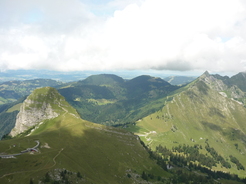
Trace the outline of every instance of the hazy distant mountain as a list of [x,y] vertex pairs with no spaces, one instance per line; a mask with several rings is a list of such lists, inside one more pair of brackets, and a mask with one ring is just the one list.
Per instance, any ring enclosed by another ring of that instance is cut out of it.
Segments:
[[[88,73],[84,72],[79,72],[81,71],[75,72],[77,71],[71,72],[62,72],[58,71],[42,70],[6,70],[8,71],[4,71],[0,72],[0,83],[3,82],[9,81],[24,80],[41,79],[39,78],[46,79],[52,79],[57,81],[68,82],[80,80],[85,78],[88,77]],[[89,75],[91,75],[94,73],[92,72],[91,71]]]
[[173,85],[183,85],[191,82],[197,78],[197,77],[181,76],[170,76],[163,79]]

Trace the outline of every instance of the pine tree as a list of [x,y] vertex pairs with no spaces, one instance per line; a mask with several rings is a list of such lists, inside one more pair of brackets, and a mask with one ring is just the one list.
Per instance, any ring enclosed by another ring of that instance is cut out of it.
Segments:
[[30,184],[34,184],[34,183],[31,177],[30,182]]

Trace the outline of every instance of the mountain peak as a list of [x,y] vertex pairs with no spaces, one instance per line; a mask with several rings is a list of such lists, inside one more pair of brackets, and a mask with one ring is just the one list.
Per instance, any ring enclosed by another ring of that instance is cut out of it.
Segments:
[[111,85],[124,83],[124,79],[116,75],[112,74],[101,74],[97,75],[94,75],[90,76],[82,81],[81,82],[82,84],[97,85]]
[[210,76],[209,72],[207,71],[205,71],[202,75],[202,76],[206,76],[206,77]]
[[23,103],[18,114],[16,118],[16,122],[15,126],[10,133],[11,136],[15,136],[23,132],[45,120],[57,117],[60,113],[64,111],[64,108],[61,106],[67,106],[64,97],[61,96],[55,88],[49,87],[42,87],[44,88],[39,88],[33,91],[31,95],[29,95]]
[[208,71],[206,71],[197,79],[204,81],[206,83],[210,83],[211,78],[213,78],[212,75],[210,75]]

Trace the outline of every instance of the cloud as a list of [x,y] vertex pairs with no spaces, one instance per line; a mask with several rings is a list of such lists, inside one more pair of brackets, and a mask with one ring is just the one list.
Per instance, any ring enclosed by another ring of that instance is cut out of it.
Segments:
[[3,0],[0,4],[0,16],[3,17],[0,21],[0,69],[29,69],[76,70],[131,70],[135,69],[140,70],[148,69],[161,70],[176,70],[180,71],[195,70],[207,70],[217,72],[227,71],[232,72],[246,71],[246,3],[242,0],[185,0],[145,0],[125,1],[121,0],[107,1],[99,4],[93,1],[66,0],[62,1],[56,0],[51,1],[45,0],[38,0],[34,2],[30,0],[19,1],[15,0],[11,1]]

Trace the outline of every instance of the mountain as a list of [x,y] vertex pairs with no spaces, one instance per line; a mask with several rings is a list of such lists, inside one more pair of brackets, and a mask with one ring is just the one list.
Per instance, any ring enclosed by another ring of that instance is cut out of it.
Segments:
[[100,86],[107,85],[115,85],[122,84],[124,83],[124,79],[116,75],[110,74],[101,74],[97,75],[92,75],[88,77],[84,80],[80,81],[79,83],[83,85],[83,84],[86,85],[102,85]]
[[97,123],[108,125],[116,125],[122,123],[134,121],[147,115],[155,111],[163,106],[163,103],[158,101],[180,87],[170,85],[169,83],[159,78],[143,75],[126,81],[117,76],[108,74],[103,74],[101,75],[93,75],[84,80],[72,84],[66,87],[59,89],[59,91],[73,107],[77,109],[79,113],[84,119]]
[[[67,83],[57,86],[59,91],[74,108],[76,108],[80,115],[85,119],[93,122],[110,125],[116,125],[127,122],[132,122],[149,114],[157,110],[163,106],[162,100],[160,100],[175,89],[178,88],[171,85],[162,79],[149,76],[140,76],[131,80],[126,81],[119,76],[108,74],[103,74],[99,75],[93,75],[82,81]],[[16,115],[20,110],[20,106],[26,97],[24,97],[20,100],[7,104],[0,105],[0,128],[1,126],[0,137],[8,134],[13,127],[16,119]],[[38,79],[40,80],[16,81],[3,83],[4,89],[15,91],[20,94],[17,96],[22,96],[26,94],[36,87],[49,84],[54,85],[61,83],[51,80],[46,80]],[[35,117],[31,111],[26,117],[27,121],[31,117]],[[19,93],[21,90],[22,94]]]
[[246,72],[242,72],[238,73],[238,74],[231,77],[230,79],[231,83],[232,83],[238,86],[242,91],[246,92],[246,85],[245,87],[246,79]]
[[[17,120],[15,129],[18,129],[15,138],[0,141],[0,151],[3,158],[0,158],[0,163],[2,166],[0,170],[0,183],[98,183],[142,183],[146,182],[141,176],[142,173],[151,175],[153,181],[157,181],[157,175],[159,179],[169,178],[169,174],[165,171],[154,161],[135,135],[124,130],[92,123],[88,121],[81,119],[75,109],[69,105],[61,95],[54,88],[46,87],[34,90],[33,92],[23,103],[20,111],[18,117],[26,117],[31,112],[37,115],[36,120],[32,116],[33,123],[27,122],[25,118],[22,119],[21,125],[26,127],[26,131],[20,128]],[[19,155],[10,156],[19,152]]]
[[[43,79],[20,81],[11,81],[0,84],[0,100],[4,104],[15,101],[20,98],[29,94],[36,88],[46,86],[55,86],[71,105],[78,110],[79,114],[85,119],[97,123],[109,125],[115,125],[136,120],[151,113],[160,108],[163,105],[158,100],[180,87],[170,85],[169,83],[161,79],[145,75],[134,78],[130,80],[125,80],[118,76],[110,74],[102,74],[98,75],[93,75],[83,80],[77,82],[61,83],[53,80]],[[149,105],[151,103],[154,105]]]
[[36,90],[30,95],[28,97],[22,104],[19,112],[16,119],[16,123],[15,126],[9,134],[13,137],[17,135],[26,131],[41,122],[47,119],[51,119],[56,117],[58,116],[61,109],[58,110],[57,105],[59,108],[63,108],[63,106],[67,106],[69,104],[64,104],[65,102],[64,98],[60,95],[57,92],[54,88],[48,87],[47,87],[40,89]]
[[173,85],[184,85],[191,82],[197,78],[197,77],[181,76],[170,76],[165,78],[164,79],[164,80]]
[[26,98],[22,98],[14,102],[6,104],[0,105],[0,138],[1,140],[3,136],[7,136],[11,130],[12,130],[15,125],[16,119],[16,117],[20,109],[20,107],[22,103],[25,99]]
[[[0,112],[4,113],[11,112],[19,112],[15,125],[13,138],[0,141],[0,163],[3,167],[0,171],[0,183],[149,183],[245,183],[245,178],[246,128],[244,121],[246,112],[243,102],[239,101],[244,96],[237,97],[238,94],[243,95],[243,91],[238,92],[239,87],[225,82],[228,78],[205,73],[194,81],[182,87],[173,86],[161,79],[149,76],[140,76],[131,80],[123,81],[113,75],[92,76],[93,80],[89,82],[80,81],[65,85],[59,90],[49,87],[35,89],[32,94],[17,104],[0,106]],[[118,116],[117,123],[123,122],[124,129],[120,129],[93,123],[80,118],[83,111],[99,119],[108,118],[109,123],[113,124]],[[85,107],[78,110],[69,104]],[[65,98],[58,92],[63,92]],[[117,86],[117,90],[114,90],[113,86]]]
[[39,87],[51,86],[49,87],[57,86],[62,84],[62,82],[57,81],[49,79],[32,79],[34,80],[16,81],[10,81],[4,82],[0,84],[0,104],[4,104],[6,103],[13,102],[25,96],[30,94],[33,90]]
[[[214,170],[233,173],[237,174],[242,177],[245,177],[246,159],[245,161],[246,149],[246,125],[245,121],[246,113],[246,109],[244,106],[245,93],[238,87],[241,82],[237,81],[235,85],[232,82],[235,77],[230,78],[217,75],[210,75],[207,71],[204,74],[194,81],[180,89],[171,95],[167,96],[164,107],[158,111],[135,122],[135,124],[128,125],[127,129],[140,136],[142,140],[154,150],[163,150],[162,147],[166,147],[170,151],[180,155],[181,156],[186,155],[186,159],[199,163]],[[192,152],[187,152],[188,149],[193,150],[195,154],[192,158],[188,156]]]
[[242,84],[246,84],[246,80],[243,78],[241,73],[238,74],[230,78],[226,76],[224,76],[224,77],[217,74],[215,75],[211,75],[207,72],[206,72],[199,78],[203,81],[213,89],[217,91],[222,95],[226,97],[230,98],[239,102],[240,103],[245,104],[246,100],[246,94],[243,90]]
[[149,98],[154,99],[164,95],[168,93],[174,89],[177,89],[171,85],[167,82],[163,80],[160,78],[152,77],[147,75],[143,75],[132,79],[126,82],[126,87],[128,91],[128,98],[136,99],[137,98]]
[[[114,99],[125,99],[126,89],[125,91],[124,86],[125,81],[124,79],[116,75],[110,74],[100,74],[98,75],[94,75],[90,76],[84,80],[78,82],[75,86],[87,86],[85,85],[92,86],[99,86],[105,89],[108,89],[114,96],[113,98],[112,96],[109,98]],[[98,98],[104,98],[102,97],[95,97]]]

